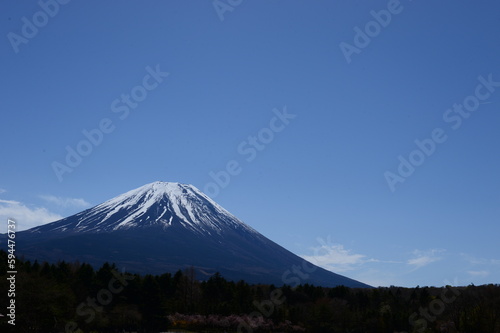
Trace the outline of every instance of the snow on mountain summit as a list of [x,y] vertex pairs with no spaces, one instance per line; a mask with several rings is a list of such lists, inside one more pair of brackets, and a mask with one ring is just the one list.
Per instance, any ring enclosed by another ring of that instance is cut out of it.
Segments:
[[244,229],[253,233],[257,232],[242,222],[192,185],[170,182],[161,182],[157,181],[129,191],[89,209],[64,219],[39,227],[31,229],[32,233],[50,230],[58,232],[107,232],[124,229],[141,228],[152,226],[160,226],[165,229],[177,224],[196,233],[220,234],[225,228],[236,229]]

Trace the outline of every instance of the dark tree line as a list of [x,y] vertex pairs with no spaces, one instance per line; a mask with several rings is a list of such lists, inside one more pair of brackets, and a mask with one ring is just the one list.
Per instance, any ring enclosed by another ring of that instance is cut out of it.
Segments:
[[[149,332],[161,332],[170,328],[185,329],[201,332],[338,332],[449,332],[500,333],[500,285],[494,285],[436,288],[432,287],[355,289],[345,287],[325,288],[306,284],[298,286],[251,285],[243,281],[235,282],[225,280],[219,273],[215,274],[206,281],[197,281],[194,269],[159,275],[133,275],[121,272],[112,264],[107,263],[95,270],[90,264],[60,262],[56,264],[42,263],[18,260],[15,291],[16,309],[15,328],[7,323],[8,317],[0,317],[0,332],[121,332],[126,331]],[[0,314],[7,315],[9,281],[7,277],[7,253],[0,250]]]

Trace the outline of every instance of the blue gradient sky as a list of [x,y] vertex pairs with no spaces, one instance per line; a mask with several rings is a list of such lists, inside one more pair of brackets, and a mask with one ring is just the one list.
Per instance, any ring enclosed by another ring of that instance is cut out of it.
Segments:
[[[210,193],[215,200],[245,222],[288,249],[334,271],[369,284],[409,286],[500,283],[500,253],[498,245],[500,206],[499,101],[500,83],[500,3],[493,1],[400,1],[245,1],[220,14],[211,1],[73,1],[48,8],[53,17],[38,13],[43,10],[37,2],[9,1],[0,2],[1,62],[2,83],[0,146],[0,232],[6,232],[7,216],[16,218],[21,229],[64,217],[155,180],[189,183]],[[58,177],[53,169],[54,162],[66,164],[67,147],[77,150],[78,144],[88,154]],[[82,131],[97,129],[104,120],[109,131],[89,147]],[[428,144],[434,130],[439,129],[446,141],[428,146],[428,156],[418,151],[415,139]],[[400,157],[419,165],[402,177],[398,172]],[[347,59],[339,45],[359,46]],[[453,111],[453,105],[466,102],[473,111]],[[402,178],[391,187],[386,180],[387,172]],[[133,93],[140,99],[127,105],[122,96]],[[286,110],[290,118],[280,123],[272,118]],[[381,14],[385,27],[375,22],[372,11]],[[39,26],[35,32],[24,26],[36,20]],[[356,27],[372,36],[356,38]],[[211,173],[220,175],[222,184],[215,186]],[[155,70],[165,73],[156,80],[148,75]],[[380,11],[392,10],[390,22]],[[232,174],[222,179],[229,162]],[[486,87],[479,78],[493,82]]]

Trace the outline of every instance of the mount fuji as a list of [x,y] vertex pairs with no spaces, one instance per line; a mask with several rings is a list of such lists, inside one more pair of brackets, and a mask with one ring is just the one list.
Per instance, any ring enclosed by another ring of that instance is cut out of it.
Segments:
[[[176,183],[154,182],[122,194],[101,204],[60,220],[16,233],[16,253],[28,259],[55,262],[59,260],[87,262],[97,267],[105,262],[112,262],[130,272],[144,274],[161,274],[194,266],[199,279],[206,279],[217,271],[230,280],[244,280],[250,283],[272,283],[276,285],[306,283],[328,287],[340,285],[365,288],[370,286],[315,266],[270,240],[238,219],[192,185]],[[6,235],[1,235],[0,242],[5,244]]]

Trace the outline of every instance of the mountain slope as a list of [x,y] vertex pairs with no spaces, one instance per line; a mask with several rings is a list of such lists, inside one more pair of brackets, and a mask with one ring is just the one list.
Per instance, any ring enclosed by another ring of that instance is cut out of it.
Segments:
[[218,271],[228,279],[237,280],[243,279],[252,283],[273,283],[278,285],[304,283],[326,286],[346,285],[352,287],[369,287],[359,282],[325,270],[311,264],[268,239],[238,219],[193,186],[176,183],[155,182],[125,193],[96,206],[61,220],[18,233],[17,253],[32,259],[55,261],[59,260],[88,262],[94,265],[100,265],[106,261],[113,262],[130,272],[160,274],[194,266],[198,272],[199,278],[205,278]]

